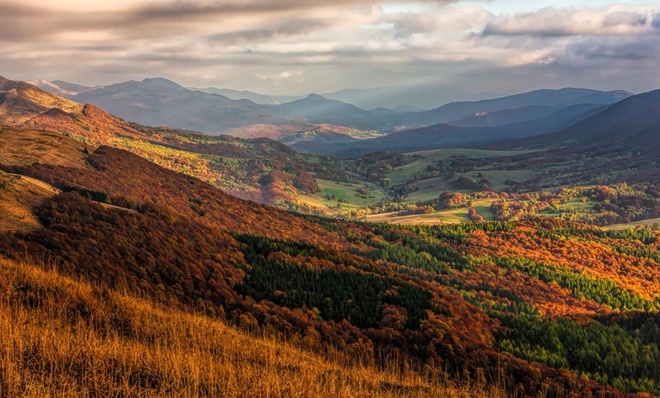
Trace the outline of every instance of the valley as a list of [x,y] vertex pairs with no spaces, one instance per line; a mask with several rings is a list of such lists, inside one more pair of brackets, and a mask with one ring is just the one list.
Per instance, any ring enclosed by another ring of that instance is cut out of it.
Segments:
[[[418,130],[409,131],[414,150],[374,151],[357,156],[301,153],[269,138],[211,136],[182,129],[143,126],[120,118],[92,105],[76,104],[23,83],[2,79],[0,142],[0,273],[0,303],[7,311],[0,325],[13,340],[0,344],[0,394],[54,395],[68,389],[77,393],[210,394],[225,391],[248,395],[246,384],[260,393],[354,396],[651,396],[659,394],[660,266],[659,198],[656,93],[632,96],[559,131],[521,138],[500,135],[500,141],[441,146],[419,139]],[[257,380],[263,369],[272,369],[272,378]],[[61,377],[52,377],[52,368],[62,369]],[[372,139],[378,142],[406,131]]]

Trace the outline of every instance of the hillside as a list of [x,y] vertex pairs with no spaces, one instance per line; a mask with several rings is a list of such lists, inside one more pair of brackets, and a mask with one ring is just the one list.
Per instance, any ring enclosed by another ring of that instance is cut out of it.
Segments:
[[[344,222],[321,218],[300,217],[232,197],[196,179],[170,171],[122,150],[102,146],[92,151],[82,149],[84,167],[22,162],[18,159],[2,162],[2,170],[38,179],[65,192],[46,199],[32,211],[43,227],[24,233],[0,233],[0,252],[14,261],[42,263],[90,283],[135,293],[181,311],[191,309],[252,330],[270,330],[304,343],[305,349],[321,352],[330,345],[348,358],[362,359],[395,369],[407,361],[432,374],[441,370],[454,379],[497,386],[520,396],[536,395],[543,389],[553,396],[568,396],[570,391],[588,395],[626,396],[622,390],[659,392],[655,365],[660,359],[656,337],[659,329],[658,236],[649,230],[604,232],[596,228],[556,221],[469,224],[450,227],[398,227]],[[544,330],[555,330],[558,339],[544,340]],[[50,150],[56,152],[61,145],[54,143]]]
[[22,176],[5,173],[0,171],[0,231],[21,231],[23,232],[39,228],[41,225],[38,219],[33,213],[33,209],[39,206],[47,199],[59,193],[59,191],[41,181]]
[[[567,109],[567,107],[559,106],[532,105],[491,112],[481,112],[464,119],[448,122],[452,125],[462,127],[496,127],[509,125],[534,120],[547,118],[552,115],[557,119],[557,113],[562,110]],[[570,107],[580,106],[583,113],[600,106],[595,104],[582,104],[580,105],[573,105]]]
[[84,282],[26,263],[21,263],[0,257],[0,334],[4,337],[0,342],[0,396],[38,397],[62,395],[124,395],[149,397],[222,395],[239,396],[326,396],[343,397],[366,396],[373,397],[478,396],[496,396],[496,392],[464,387],[459,388],[427,380],[416,372],[381,371],[372,366],[357,365],[345,359],[329,359],[331,352],[322,356],[304,350],[301,343],[279,341],[275,336],[260,337],[232,328],[215,319],[172,309],[149,300],[110,290],[101,285]]
[[0,120],[2,120],[2,124],[19,124],[52,108],[60,109],[66,112],[80,112],[82,109],[82,105],[76,103],[51,94],[41,90],[27,83],[8,80],[0,76]]
[[[170,169],[196,176],[236,195],[262,202],[273,203],[284,200],[291,201],[301,192],[314,193],[317,189],[313,178],[307,170],[328,166],[319,164],[318,159],[297,154],[283,145],[266,139],[244,140],[226,136],[215,137],[179,130],[147,127],[127,122],[92,105],[82,105],[54,96],[26,83],[14,82],[4,79],[0,94],[6,101],[0,105],[6,112],[0,112],[0,124],[18,126],[23,128],[52,131],[59,133],[48,137],[59,137],[63,134],[80,140],[90,147],[105,145],[126,149]],[[16,141],[5,149],[20,152],[24,145],[37,146],[32,137],[23,139],[15,136]],[[39,157],[48,155],[36,151]]]

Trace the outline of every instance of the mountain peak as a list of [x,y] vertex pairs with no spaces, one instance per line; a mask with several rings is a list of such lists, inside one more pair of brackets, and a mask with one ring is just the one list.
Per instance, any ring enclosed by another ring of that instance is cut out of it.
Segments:
[[306,99],[310,100],[319,101],[327,101],[328,99],[318,94],[312,93],[307,96]]
[[153,78],[146,78],[141,81],[141,83],[151,85],[155,85],[165,87],[171,89],[182,90],[186,90],[184,87],[173,81],[160,77],[155,77]]

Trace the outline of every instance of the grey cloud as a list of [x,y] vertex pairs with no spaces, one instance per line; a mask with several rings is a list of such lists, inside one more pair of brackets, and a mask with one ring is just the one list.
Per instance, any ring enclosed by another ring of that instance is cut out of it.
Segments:
[[618,41],[610,42],[588,41],[572,45],[566,51],[575,56],[582,57],[588,60],[599,60],[635,61],[633,62],[647,61],[652,64],[656,63],[660,55],[660,38],[654,37],[650,37],[643,40],[633,41]]
[[78,51],[86,53],[93,52],[97,52],[106,54],[114,52],[119,52],[125,50],[125,46],[119,44],[101,43],[96,43],[92,44],[72,45],[67,47],[70,50]]
[[264,26],[257,29],[247,29],[239,31],[216,34],[206,37],[207,41],[225,43],[229,42],[237,44],[259,40],[275,38],[289,37],[307,33],[332,26],[332,21],[315,18],[309,18],[299,17],[293,19],[281,21],[275,21],[268,26]]
[[[0,41],[12,41],[49,40],[54,33],[71,32],[103,32],[110,33],[117,39],[156,38],[188,34],[196,29],[201,22],[222,23],[243,15],[248,16],[260,15],[268,17],[273,21],[284,21],[276,25],[273,35],[302,33],[327,26],[329,22],[317,21],[315,27],[311,21],[301,21],[295,14],[304,15],[306,10],[327,7],[370,5],[374,3],[370,0],[335,0],[331,2],[317,2],[305,0],[295,0],[273,1],[260,0],[247,2],[235,1],[221,1],[210,4],[203,4],[195,2],[180,2],[147,4],[119,11],[97,12],[86,12],[82,10],[60,10],[56,11],[13,4],[4,5],[0,14]],[[247,37],[262,38],[268,36],[269,27],[265,27],[260,31],[245,32]],[[230,33],[225,39],[232,38]],[[335,20],[339,24],[342,20]]]
[[119,26],[118,19],[114,13],[85,13],[49,11],[43,9],[15,6],[10,8],[11,12],[5,13],[4,8],[0,14],[0,41],[23,42],[40,40],[51,41],[54,35],[66,32],[87,32],[114,29]]
[[44,10],[37,8],[14,4],[8,4],[3,6],[0,15],[0,41],[14,41],[28,38],[36,37],[47,34],[51,30],[49,24],[35,23],[49,17],[48,13]]
[[433,32],[435,28],[434,23],[425,18],[420,18],[418,15],[410,13],[402,13],[390,18],[390,22],[393,23],[396,30],[397,37],[407,37],[417,33],[424,33]]
[[[372,5],[377,2],[372,0],[344,0],[322,1],[298,0],[280,0],[276,1],[266,0],[253,0],[251,1],[234,1],[216,2],[210,5],[190,2],[185,3],[181,2],[143,6],[135,9],[135,15],[142,18],[169,19],[173,18],[177,19],[182,18],[237,13],[247,13],[262,12],[266,13],[329,7],[336,7],[342,5]],[[387,0],[378,2],[379,4],[396,3],[419,3],[419,0]],[[443,4],[455,2],[457,0],[428,0],[420,2]]]
[[491,36],[517,36],[528,35],[546,37],[558,37],[572,34],[568,30],[565,22],[570,16],[570,12],[566,10],[545,9],[534,13],[519,14],[511,16],[494,16],[485,26],[482,31],[482,36],[486,37]]
[[600,36],[638,34],[642,33],[650,19],[657,21],[658,17],[657,13],[653,14],[641,11],[610,11],[606,9],[592,9],[588,8],[576,9],[562,9],[546,8],[536,12],[497,17],[487,23],[482,32],[482,37],[495,36],[530,36],[543,37]]
[[652,27],[657,30],[660,31],[660,13],[655,13],[653,16],[653,18]]
[[646,25],[649,15],[643,14],[638,12],[622,11],[609,13],[603,20],[602,25],[608,27],[623,26],[638,27]]
[[482,32],[482,37],[495,36],[514,36],[529,35],[552,38],[556,37],[569,36],[572,34],[561,27],[546,27],[527,30],[523,29],[513,29],[499,25],[496,23],[489,23],[484,28]]

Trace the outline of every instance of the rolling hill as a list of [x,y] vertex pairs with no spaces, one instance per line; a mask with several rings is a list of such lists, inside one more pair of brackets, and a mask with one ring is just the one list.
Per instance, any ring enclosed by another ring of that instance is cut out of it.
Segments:
[[[0,156],[1,171],[38,180],[61,191],[26,204],[39,223],[25,232],[0,232],[0,251],[5,269],[16,263],[38,264],[101,289],[98,297],[106,302],[87,304],[89,296],[80,291],[66,311],[34,315],[63,326],[55,329],[69,340],[72,320],[77,331],[92,327],[100,337],[116,332],[123,347],[126,341],[142,342],[143,333],[151,333],[141,349],[147,359],[158,336],[145,320],[138,323],[128,308],[112,307],[117,292],[130,292],[156,303],[167,316],[180,317],[183,311],[227,322],[248,331],[275,333],[275,338],[298,342],[303,350],[319,353],[336,350],[338,358],[394,369],[414,368],[420,384],[445,378],[502,389],[506,395],[597,396],[625,397],[635,392],[659,393],[657,363],[660,359],[657,337],[660,324],[658,233],[647,230],[604,231],[591,226],[551,220],[530,220],[514,223],[477,223],[454,226],[406,227],[348,222],[316,217],[302,217],[233,197],[193,177],[170,171],[124,150],[102,145],[86,146],[63,135],[58,141],[51,133],[2,126],[0,152],[24,138],[39,143],[22,151],[30,159],[46,154],[56,155],[39,162],[23,159],[19,152]],[[148,362],[138,362],[137,367],[116,373],[141,390],[157,391],[172,373],[151,371]],[[48,291],[20,299],[26,288],[41,291],[34,279],[5,288],[21,294],[11,294],[10,309],[20,314],[49,302]],[[29,351],[33,363],[53,366],[42,344]],[[193,335],[181,344],[205,344],[202,336]],[[79,354],[94,357],[93,347],[83,345]],[[86,373],[82,371],[69,376],[80,382]],[[87,370],[90,361],[72,368]],[[122,363],[136,364],[122,353]],[[88,339],[105,348],[109,342]],[[34,341],[27,332],[15,336]],[[32,335],[41,331],[31,322]],[[43,342],[58,336],[46,334]]]

